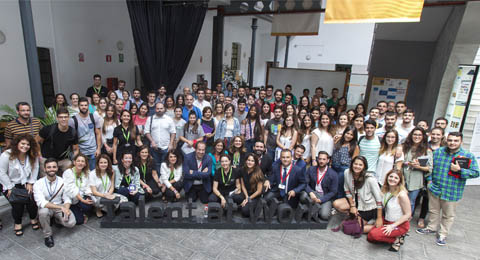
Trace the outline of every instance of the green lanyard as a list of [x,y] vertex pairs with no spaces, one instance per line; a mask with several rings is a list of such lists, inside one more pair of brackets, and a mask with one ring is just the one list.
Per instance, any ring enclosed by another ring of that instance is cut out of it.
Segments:
[[146,164],[142,164],[141,167],[141,168],[143,175],[144,179],[143,177],[144,181],[146,177],[146,167],[147,169]]
[[131,176],[129,175],[125,175],[124,177],[126,182],[127,182],[128,185],[130,185],[131,180]]
[[128,142],[130,137],[130,131],[127,132],[127,134],[125,134],[125,131],[123,127],[122,128],[122,132],[126,142]]
[[240,155],[239,153],[235,153],[233,157],[233,163],[234,165],[238,165],[239,163],[239,159]]
[[172,168],[171,170],[169,178],[169,180],[170,182],[173,178],[174,180],[174,171]]
[[104,192],[107,192],[108,180],[108,176],[106,176],[105,181],[105,183],[103,177],[101,177],[102,184],[104,188]]
[[388,199],[386,195],[384,198],[384,203],[383,204],[385,208],[391,198],[393,197],[393,194],[390,194],[390,196],[388,196]]
[[78,188],[80,188],[82,184],[83,181],[81,177],[80,180],[80,184],[79,186],[78,181],[79,177],[78,179],[75,168],[72,168],[73,174],[74,172],[75,179],[75,183]]
[[99,89],[97,89],[97,88],[93,86],[93,89],[95,93],[100,95],[101,89],[101,85]]
[[230,182],[230,181],[232,174],[232,167],[230,167],[229,174],[227,181],[228,182],[225,182],[224,169],[225,168],[221,168],[222,178],[223,183],[226,184],[229,182]]

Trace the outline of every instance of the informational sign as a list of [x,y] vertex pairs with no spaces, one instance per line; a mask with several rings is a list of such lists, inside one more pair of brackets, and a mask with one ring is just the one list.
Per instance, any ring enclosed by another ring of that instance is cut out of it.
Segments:
[[[472,138],[470,146],[470,152],[474,154],[477,161],[478,162],[480,162],[480,114],[478,114],[474,126]],[[480,178],[474,178],[476,179],[471,179],[467,180],[467,185],[480,185]]]
[[446,132],[460,131],[461,126],[464,115],[465,114],[470,92],[475,74],[476,74],[476,66],[467,66],[461,65],[457,71],[457,75],[455,79],[450,97],[445,116],[448,120],[449,124],[447,127]]
[[409,79],[399,79],[379,77],[374,77],[372,80],[372,84],[370,94],[368,108],[376,106],[377,102],[381,101],[385,101],[387,102],[392,101],[396,102],[401,101],[405,101],[408,88],[409,84]]

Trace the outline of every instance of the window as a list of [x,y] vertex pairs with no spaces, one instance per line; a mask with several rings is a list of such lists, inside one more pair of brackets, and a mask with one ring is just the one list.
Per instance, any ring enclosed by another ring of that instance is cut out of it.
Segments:
[[233,42],[232,45],[231,65],[231,70],[238,70],[240,69],[241,53],[241,44],[236,42]]

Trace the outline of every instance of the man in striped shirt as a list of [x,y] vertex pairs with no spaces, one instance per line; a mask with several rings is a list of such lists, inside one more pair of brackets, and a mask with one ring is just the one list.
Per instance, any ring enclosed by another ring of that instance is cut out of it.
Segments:
[[34,137],[37,136],[41,128],[41,123],[39,119],[31,117],[31,107],[29,103],[25,102],[19,102],[16,106],[18,117],[7,124],[5,131],[5,142],[7,147],[9,147],[12,141],[17,135],[24,134],[30,134]]
[[446,245],[446,238],[451,227],[454,221],[457,203],[463,196],[464,187],[467,179],[479,177],[479,170],[477,162],[473,154],[461,148],[463,137],[462,133],[458,132],[451,132],[447,138],[447,147],[442,147],[436,150],[433,155],[433,171],[431,175],[427,177],[428,184],[430,223],[426,228],[417,230],[417,233],[424,234],[431,234],[436,232],[440,222],[436,243],[441,246]]

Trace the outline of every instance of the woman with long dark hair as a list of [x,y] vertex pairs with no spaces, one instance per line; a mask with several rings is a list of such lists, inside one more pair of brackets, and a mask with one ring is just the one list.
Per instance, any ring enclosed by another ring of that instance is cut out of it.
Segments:
[[170,116],[172,118],[174,118],[175,114],[174,112],[175,108],[175,101],[173,97],[171,96],[167,96],[165,99],[165,115]]
[[185,104],[185,98],[183,94],[179,94],[176,98],[175,105],[178,106],[183,107]]
[[232,162],[231,156],[223,153],[220,158],[221,167],[215,172],[214,178],[212,192],[209,197],[209,202],[220,202],[223,209],[226,205],[226,199],[234,194],[240,194],[241,190],[239,168],[233,167]]
[[150,153],[148,146],[142,146],[139,150],[136,162],[135,161],[135,166],[139,169],[140,173],[140,184],[145,192],[146,198],[148,200],[152,199],[152,198],[157,196],[161,196],[161,188],[160,190],[161,183],[158,172],[155,167],[155,163]]
[[338,115],[337,122],[334,127],[335,134],[334,137],[334,141],[336,144],[343,134],[344,131],[349,124],[349,122],[347,114],[344,112],[343,112]]
[[337,105],[336,106],[336,110],[338,114],[339,114],[346,111],[347,109],[347,101],[346,97],[341,97],[338,101]]
[[319,127],[312,131],[311,143],[312,163],[316,167],[316,157],[319,151],[325,151],[331,156],[333,152],[334,141],[333,140],[331,120],[327,113],[322,113],[320,116],[320,123]]
[[[349,213],[359,217],[359,221],[363,221],[363,233],[368,233],[374,226],[380,229],[383,225],[382,208],[382,198],[379,186],[373,174],[367,171],[368,165],[366,158],[362,156],[357,156],[352,161],[349,169],[345,170],[344,189],[346,194],[346,198],[341,198],[334,201],[332,206],[342,213]],[[369,224],[370,221],[376,219],[375,225]]]
[[228,152],[223,141],[224,140],[219,139],[214,142],[213,149],[208,155],[212,158],[212,176],[214,176],[215,172],[219,167],[220,169],[220,156],[223,154],[228,154]]
[[268,102],[264,102],[262,106],[261,107],[260,120],[262,127],[266,127],[265,126],[268,120],[270,120],[273,116],[270,109],[270,105]]
[[[39,153],[38,146],[32,135],[28,134],[20,134],[14,138],[10,149],[5,150],[0,156],[0,187],[2,192],[10,203],[12,216],[14,220],[14,232],[16,236],[23,236],[22,218],[25,207],[29,214],[32,229],[38,230],[40,226],[37,217],[38,208],[33,198],[33,185],[37,179],[39,168],[39,162],[38,157]],[[26,194],[30,195],[27,203],[19,203],[9,200],[13,192],[20,194]]]
[[353,119],[353,124],[352,124],[355,128],[357,132],[357,136],[358,140],[363,136],[365,136],[364,126],[364,122],[365,120],[363,115],[361,114],[356,114]]
[[184,155],[194,152],[194,147],[197,142],[202,141],[205,135],[202,127],[199,123],[197,116],[194,110],[190,110],[188,117],[188,122],[186,122],[183,128],[183,132],[181,134],[179,138],[183,143],[181,150]]
[[296,144],[298,136],[298,133],[295,120],[292,116],[287,116],[284,121],[278,134],[277,133],[276,142],[277,146],[275,154],[275,160],[280,158],[281,151],[285,149],[292,151],[293,151],[293,149]]
[[69,192],[72,199],[72,204],[70,208],[75,216],[76,221],[78,225],[87,223],[88,219],[87,213],[91,210],[94,203],[91,196],[91,192],[88,180],[89,178],[89,170],[88,159],[84,154],[78,153],[73,159],[73,164],[71,168],[66,170],[63,174],[63,177],[65,185],[64,189]]
[[117,164],[123,153],[127,151],[134,153],[136,152],[136,145],[141,146],[143,145],[141,139],[138,128],[133,124],[131,113],[127,110],[123,110],[120,117],[121,124],[115,127],[113,134],[113,164]]
[[417,127],[416,126],[409,134],[402,146],[405,157],[403,167],[403,174],[404,172],[406,186],[411,205],[412,216],[415,208],[415,200],[421,190],[424,186],[424,177],[428,176],[432,172],[433,164],[433,153],[428,147],[428,138],[424,129]]
[[332,157],[332,168],[337,172],[338,176],[338,182],[339,186],[337,192],[337,198],[345,198],[344,183],[344,172],[348,169],[351,164],[351,159],[356,157],[359,153],[359,148],[357,144],[357,134],[355,128],[352,126],[347,126],[338,142],[334,146]]
[[215,127],[215,123],[213,119],[213,112],[211,107],[208,106],[203,109],[202,114],[201,122],[201,126],[203,129],[205,135],[204,142],[205,140],[207,147],[207,151],[205,152],[209,153],[212,150],[214,141],[214,136],[216,128]]
[[120,123],[118,119],[114,105],[109,104],[108,106],[107,104],[106,114],[103,121],[103,125],[101,129],[102,141],[103,145],[102,149],[102,153],[107,154],[112,158],[113,152],[113,134],[114,130]]
[[229,153],[228,153],[232,158],[232,166],[235,168],[239,168],[244,162],[246,153],[245,142],[242,136],[236,136],[232,139],[232,143],[229,149]]
[[381,141],[381,148],[380,148],[376,171],[375,170],[377,180],[380,186],[385,182],[385,177],[388,172],[392,169],[401,169],[404,161],[404,156],[402,150],[400,145],[399,147],[399,139],[398,132],[392,129],[387,131]]
[[255,208],[261,195],[262,195],[263,186],[265,178],[259,166],[259,159],[257,155],[251,153],[247,155],[244,166],[240,170],[240,174],[241,194],[235,194],[233,200],[240,204],[241,208],[241,212],[244,217],[250,217],[250,206]]
[[172,151],[169,151],[166,156],[166,159],[161,165],[160,171],[161,175],[160,179],[162,184],[162,192],[166,200],[170,202],[176,201],[180,199],[180,193],[183,187],[182,174],[182,158]]
[[263,129],[259,118],[259,114],[256,106],[252,106],[248,112],[247,117],[241,124],[241,134],[245,139],[245,145],[248,152],[253,152],[253,147],[256,141],[262,140],[263,134]]
[[216,130],[214,140],[220,139],[224,140],[225,143],[228,148],[233,138],[233,137],[241,135],[240,134],[240,123],[237,118],[234,117],[235,109],[234,105],[230,104],[226,104],[224,109],[225,115],[225,117],[220,121]]
[[364,116],[366,115],[366,114],[365,110],[366,112],[365,105],[362,103],[358,103],[355,108],[356,115],[357,114]]
[[314,128],[313,125],[313,121],[312,116],[308,114],[303,117],[300,129],[298,132],[297,144],[300,144],[304,146],[305,150],[303,156],[303,160],[308,164],[310,163],[311,159],[311,134]]

